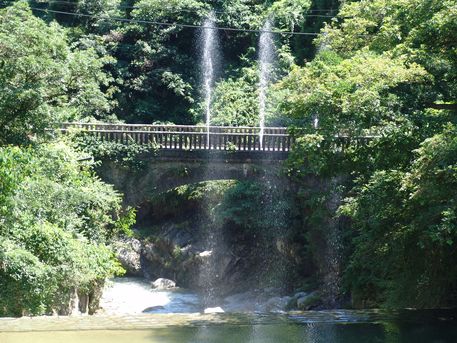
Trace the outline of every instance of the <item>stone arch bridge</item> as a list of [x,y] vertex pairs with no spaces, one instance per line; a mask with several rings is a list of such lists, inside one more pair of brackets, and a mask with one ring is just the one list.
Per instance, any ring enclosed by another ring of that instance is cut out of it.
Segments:
[[[231,179],[239,180],[252,179],[283,183],[286,178],[282,172],[284,162],[293,147],[294,139],[285,127],[269,127],[262,129],[258,127],[231,127],[174,125],[117,124],[99,123],[62,123],[60,129],[63,133],[77,131],[96,136],[103,141],[113,141],[125,144],[153,144],[157,149],[156,153],[140,157],[145,167],[138,170],[122,167],[109,160],[103,162],[98,171],[103,180],[112,184],[125,195],[125,204],[136,205],[156,194],[184,185],[203,181]],[[342,150],[349,140],[348,137],[338,137],[338,145]],[[370,137],[359,137],[358,140],[363,144]]]
[[270,154],[268,160],[264,154],[258,155],[252,153],[204,152],[205,153],[159,151],[155,156],[141,156],[143,167],[137,169],[122,166],[107,160],[102,163],[98,171],[103,180],[114,185],[120,191],[125,194],[124,202],[128,205],[138,205],[155,195],[175,188],[182,185],[214,180],[255,180],[275,182],[285,178],[283,174],[284,158]]
[[101,123],[63,123],[59,131],[66,132],[76,131],[96,136],[103,141],[113,141],[125,144],[153,144],[157,149],[156,154],[142,155],[143,168],[137,170],[120,166],[109,160],[103,162],[99,169],[99,173],[103,180],[112,184],[125,195],[125,204],[136,205],[155,194],[161,193],[179,186],[205,181],[231,179],[239,180],[250,179],[280,178],[283,163],[291,148],[293,141],[286,128],[276,127],[269,127],[262,130],[257,127],[215,127],[175,125],[113,124]]

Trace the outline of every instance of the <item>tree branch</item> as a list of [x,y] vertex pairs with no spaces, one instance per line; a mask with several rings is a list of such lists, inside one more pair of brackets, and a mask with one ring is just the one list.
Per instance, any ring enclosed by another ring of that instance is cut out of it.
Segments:
[[429,103],[427,107],[430,108],[444,110],[452,110],[457,111],[457,103],[449,104],[445,104],[431,103],[430,105]]

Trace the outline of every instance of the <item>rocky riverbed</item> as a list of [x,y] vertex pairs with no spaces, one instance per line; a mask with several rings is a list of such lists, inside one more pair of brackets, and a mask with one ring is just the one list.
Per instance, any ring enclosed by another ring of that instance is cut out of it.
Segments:
[[134,314],[150,312],[159,313],[193,313],[200,312],[201,308],[199,296],[191,292],[180,289],[154,289],[149,281],[145,279],[136,277],[126,277],[124,278],[116,278],[109,281],[106,286],[101,300],[99,314],[117,315],[118,314]]
[[147,313],[199,313],[226,312],[233,313],[266,312],[283,312],[295,309],[305,310],[311,308],[316,302],[317,294],[301,292],[290,296],[280,296],[275,289],[252,290],[247,292],[234,294],[220,299],[210,308],[205,307],[203,297],[194,292],[180,288],[160,289],[154,288],[151,282],[143,278],[133,277],[111,279],[106,285],[100,303],[100,309],[97,314],[112,315],[117,315]]

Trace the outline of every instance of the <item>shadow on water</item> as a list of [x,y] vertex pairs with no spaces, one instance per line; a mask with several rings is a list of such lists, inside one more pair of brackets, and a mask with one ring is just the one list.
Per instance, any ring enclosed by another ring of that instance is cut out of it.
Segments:
[[[42,329],[51,329],[47,331],[40,331],[40,327],[35,327],[33,332],[5,332],[0,324],[0,343],[55,343],[59,342],[72,343],[116,343],[120,342],[139,343],[306,343],[313,343],[392,342],[457,342],[457,313],[453,311],[406,311],[392,312],[370,311],[324,311],[320,312],[292,313],[287,315],[248,314],[242,315],[225,314],[206,316],[193,316],[179,315],[164,317],[157,315],[139,317],[98,318],[98,324],[109,321],[117,323],[117,330],[94,329],[95,325],[83,326],[80,317],[73,318],[75,331],[52,331],[49,323],[53,318],[39,320]],[[135,329],[122,330],[129,327],[128,322],[136,322]],[[148,328],[148,323],[153,325]]]
[[[167,336],[163,331],[160,335],[162,343],[293,343],[324,343],[385,342],[389,343],[400,342],[412,343],[421,342],[457,342],[457,325],[454,314],[447,313],[406,311],[395,315],[378,315],[360,316],[351,314],[347,317],[336,315],[336,321],[332,322],[330,316],[324,316],[323,322],[301,316],[265,316],[261,319],[248,320],[243,324],[236,324],[206,325],[194,327],[177,328]],[[155,331],[150,334],[151,343],[157,338]],[[314,317],[320,317],[317,312]]]

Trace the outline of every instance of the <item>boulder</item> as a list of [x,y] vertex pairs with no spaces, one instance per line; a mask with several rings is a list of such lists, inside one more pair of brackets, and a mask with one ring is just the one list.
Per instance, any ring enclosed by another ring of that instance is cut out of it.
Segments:
[[210,251],[204,251],[199,253],[198,256],[202,258],[204,258],[212,256],[213,253],[212,250],[208,250]]
[[223,313],[226,312],[220,307],[215,307],[213,308],[206,308],[204,311],[205,314]]
[[297,301],[297,308],[300,310],[304,311],[309,310],[318,305],[321,303],[321,299],[320,295],[316,292],[312,292],[312,293],[306,295],[298,298]]
[[173,281],[169,279],[161,278],[159,278],[152,283],[152,287],[157,290],[163,290],[176,288],[176,283]]
[[155,306],[149,307],[147,308],[142,311],[144,313],[149,313],[157,311],[164,310],[165,308],[164,306],[158,305],[159,306]]
[[149,261],[164,264],[167,260],[171,259],[171,252],[173,248],[161,241],[154,242],[156,243],[147,242],[143,244],[142,253],[145,258]]
[[186,246],[192,243],[193,237],[190,227],[183,228],[180,224],[179,226],[173,223],[172,225],[166,226],[162,229],[161,238],[165,240],[172,246],[181,248]]
[[271,312],[279,312],[286,311],[287,307],[289,303],[292,298],[288,296],[281,297],[277,296],[277,297],[270,298],[266,303],[265,306],[265,310]]
[[118,259],[123,267],[127,271],[127,275],[138,276],[142,276],[141,264],[140,260],[141,256],[142,245],[140,241],[136,239],[132,238],[128,238],[117,242],[113,245]]
[[293,297],[293,298],[298,300],[298,299],[308,296],[309,293],[305,292],[300,292],[296,293]]

